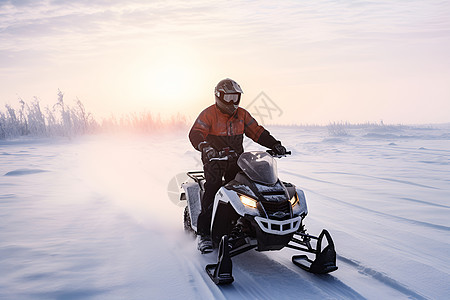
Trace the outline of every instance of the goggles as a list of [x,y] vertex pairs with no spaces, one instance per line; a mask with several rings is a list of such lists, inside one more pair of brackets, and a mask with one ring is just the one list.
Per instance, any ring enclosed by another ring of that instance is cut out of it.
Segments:
[[234,93],[232,94],[223,94],[222,100],[227,103],[232,103],[236,105],[239,104],[240,100],[241,93]]

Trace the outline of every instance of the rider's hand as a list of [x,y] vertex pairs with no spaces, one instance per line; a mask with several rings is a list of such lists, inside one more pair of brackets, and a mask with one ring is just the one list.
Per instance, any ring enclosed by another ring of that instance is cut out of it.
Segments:
[[285,155],[287,151],[285,147],[281,145],[281,142],[279,142],[275,144],[272,148],[272,150],[276,153],[274,154],[281,155]]
[[200,151],[201,149],[202,155],[207,161],[208,161],[213,158],[215,158],[219,156],[219,154],[216,149],[215,149],[205,142],[206,143],[201,143],[199,146]]

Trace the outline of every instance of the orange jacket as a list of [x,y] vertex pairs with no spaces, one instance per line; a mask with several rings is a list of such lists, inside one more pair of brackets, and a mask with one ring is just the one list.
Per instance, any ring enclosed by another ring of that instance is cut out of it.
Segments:
[[277,142],[263,126],[259,125],[255,119],[251,116],[249,112],[239,106],[234,114],[230,116],[222,112],[213,104],[201,112],[191,128],[189,135],[190,140],[195,149],[199,150],[198,145],[202,142],[206,141],[214,148],[219,151],[228,147],[240,154],[243,152],[243,136],[244,134],[256,142],[266,147],[270,148]]

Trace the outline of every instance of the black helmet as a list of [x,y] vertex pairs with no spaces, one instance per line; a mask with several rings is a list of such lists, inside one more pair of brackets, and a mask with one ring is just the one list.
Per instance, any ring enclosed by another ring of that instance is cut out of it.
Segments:
[[241,88],[238,83],[231,79],[227,78],[227,79],[222,80],[216,85],[215,90],[215,101],[218,108],[224,113],[231,115],[236,111],[239,105],[241,95],[243,92]]

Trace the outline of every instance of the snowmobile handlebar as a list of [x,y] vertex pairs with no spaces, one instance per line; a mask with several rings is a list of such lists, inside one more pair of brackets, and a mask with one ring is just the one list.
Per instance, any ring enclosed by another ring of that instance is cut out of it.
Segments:
[[226,161],[230,160],[235,159],[239,156],[238,155],[234,150],[230,150],[229,148],[226,148],[218,152],[218,157],[214,157],[209,159],[210,163],[212,161]]
[[275,153],[275,151],[273,150],[267,150],[266,152],[272,156],[273,157],[277,158],[286,157],[287,155],[291,155],[292,154],[291,151],[286,151],[286,153],[282,155]]
[[[209,159],[209,162],[216,161],[227,161],[235,159],[239,158],[238,157],[238,153],[233,150],[227,149],[225,149],[218,152],[218,156]],[[267,150],[266,152],[273,157],[277,158],[286,157],[287,155],[291,155],[291,151],[286,151],[286,153],[282,155],[275,153],[275,151],[271,150]]]

